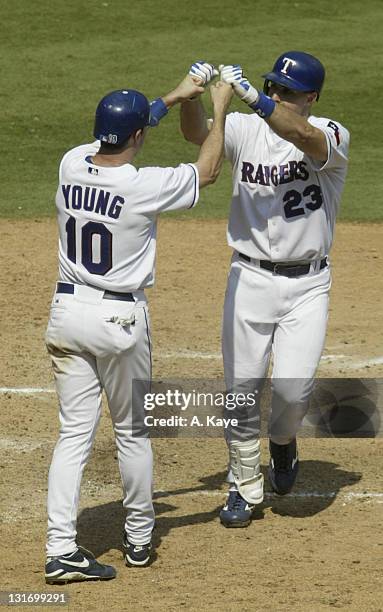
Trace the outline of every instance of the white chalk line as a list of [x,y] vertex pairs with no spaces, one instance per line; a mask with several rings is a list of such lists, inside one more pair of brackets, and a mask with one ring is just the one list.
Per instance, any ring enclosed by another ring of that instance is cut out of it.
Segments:
[[38,394],[43,393],[47,394],[56,392],[54,388],[27,387],[23,388],[15,387],[0,387],[0,394]]
[[[383,503],[383,492],[353,491],[312,491],[294,491],[282,497],[271,491],[264,492],[265,499],[310,499],[314,498],[323,499],[332,499],[336,498],[348,502],[359,499],[372,499],[378,503]],[[153,492],[153,498],[158,499],[162,497],[181,497],[185,496],[190,497],[198,496],[217,497],[225,497],[227,494],[227,489],[200,489],[179,491],[175,490],[157,489]],[[84,489],[87,493],[90,491],[95,491],[100,492],[108,488],[112,491],[120,491],[120,486],[118,483],[105,486],[97,483],[93,480],[87,480],[83,485]]]
[[[271,492],[264,492],[264,499],[266,503],[270,500],[278,500],[278,503],[284,503],[293,500],[311,500],[315,499],[330,500],[341,503],[343,507],[361,500],[366,504],[383,504],[383,493],[377,492],[353,492],[329,491],[325,492],[311,491],[296,491],[283,496],[279,496],[275,493]],[[221,498],[222,503],[226,496],[226,491],[222,490],[196,490],[182,492],[166,490],[156,490],[153,494],[154,500],[164,497],[195,497],[200,496]],[[20,514],[19,509],[10,508],[2,513],[2,523],[14,523],[26,519]],[[109,497],[120,493],[120,488],[116,486],[103,488],[94,487],[90,492],[85,485],[83,488],[83,495],[96,492],[100,494],[108,489],[107,494]],[[39,493],[44,493],[44,498],[46,495],[46,491],[39,490]]]
[[186,359],[197,359],[218,360],[222,360],[222,353],[209,353],[205,352],[193,351],[186,349],[185,350],[175,351],[160,352],[158,353],[154,352],[154,359],[158,358],[161,359],[179,359],[177,358]]
[[[341,354],[330,354],[322,356],[321,361],[339,362],[343,360],[342,366],[346,369],[360,369],[373,366],[383,365],[383,356],[361,361],[356,361],[351,357]],[[185,350],[154,354],[156,358],[163,359],[195,359],[218,360],[222,359],[221,353],[213,353],[197,352]],[[54,388],[50,387],[0,387],[0,394],[18,394],[22,395],[35,394],[52,394],[56,392]]]
[[[264,499],[276,499],[280,500],[297,499],[310,499],[314,498],[323,499],[332,499],[336,498],[347,503],[354,501],[352,500],[364,499],[373,501],[376,503],[383,503],[383,493],[377,492],[349,492],[345,493],[334,491],[319,492],[317,491],[296,491],[283,496],[280,496],[272,492],[264,492]],[[163,490],[158,490],[154,492],[154,499],[167,496],[171,497],[175,495],[175,494],[185,496],[197,496],[202,495],[210,497],[220,497],[225,496],[226,492],[222,490],[200,490],[190,491],[183,493],[179,493]]]
[[[209,353],[190,350],[187,349],[179,351],[170,351],[158,353],[159,354],[154,353],[154,358],[165,359],[175,359],[179,358],[186,359],[197,359],[218,360],[222,360],[222,353],[217,352],[215,353]],[[348,358],[344,355],[336,354],[330,354],[322,356],[321,360],[325,361],[329,360],[333,360],[344,358]]]
[[362,368],[367,366],[382,365],[383,363],[383,357],[377,357],[379,358],[374,358],[369,360],[358,362],[352,362],[354,363],[348,367],[355,368],[355,369]]
[[[222,354],[217,352],[212,353],[195,351],[185,349],[185,350],[154,353],[154,358],[165,359],[197,359],[218,360],[222,360]],[[349,368],[362,368],[368,366],[379,365],[383,365],[383,356],[368,359],[360,361],[355,361],[353,357],[342,354],[326,354],[321,357],[321,361],[339,361],[344,360],[349,363],[343,364]]]
[[8,453],[9,449],[15,452],[30,452],[37,449],[47,445],[54,445],[49,441],[51,440],[37,441],[33,439],[14,438],[16,439],[8,438],[0,438],[0,452],[4,452]]

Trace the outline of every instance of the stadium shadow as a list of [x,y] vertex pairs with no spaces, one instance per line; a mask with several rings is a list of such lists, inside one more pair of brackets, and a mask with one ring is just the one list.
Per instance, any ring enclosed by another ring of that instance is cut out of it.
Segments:
[[[125,519],[125,512],[121,500],[83,509],[79,514],[77,526],[78,534],[77,541],[83,546],[91,550],[97,557],[113,549],[122,549],[122,536]],[[179,510],[179,506],[157,500],[164,498],[173,498],[177,496],[204,491],[215,491],[224,483],[227,473],[223,471],[200,479],[201,484],[194,487],[188,487],[165,491],[154,492],[154,505],[156,521],[153,537],[154,548],[159,548],[162,539],[173,529],[195,524],[206,523],[217,519],[221,503],[212,510],[207,512],[195,513],[178,516],[160,516],[166,513]],[[225,491],[222,491],[222,501],[225,496]],[[153,562],[156,557],[154,553]]]
[[[342,488],[354,485],[361,479],[361,473],[341,469],[339,465],[331,462],[310,460],[301,462],[299,474],[293,492],[285,496],[278,496],[271,491],[267,477],[267,467],[263,468],[265,479],[265,501],[254,510],[253,521],[263,520],[264,510],[270,508],[273,513],[283,516],[301,518],[314,516],[329,507],[336,499]],[[214,508],[204,512],[195,512],[174,516],[162,516],[180,509],[180,504],[168,503],[161,500],[168,498],[172,503],[177,496],[220,490],[225,481],[226,472],[222,471],[200,479],[200,484],[195,486],[156,492],[154,496],[156,523],[153,535],[153,543],[155,548],[159,547],[163,538],[174,529],[216,521],[225,496],[225,489],[222,489],[222,498]],[[78,542],[93,551],[97,557],[113,549],[122,549],[122,534],[125,516],[121,500],[81,510],[78,521]],[[201,503],[196,501],[196,511]],[[206,497],[202,498],[206,503]]]
[[362,474],[358,472],[344,470],[336,463],[321,461],[308,460],[300,462],[300,467],[296,483],[292,492],[284,496],[279,496],[273,493],[268,481],[267,468],[264,469],[265,481],[265,495],[264,508],[271,508],[272,512],[280,515],[300,518],[313,516],[321,512],[333,504],[341,490],[345,487],[349,487],[360,481]]

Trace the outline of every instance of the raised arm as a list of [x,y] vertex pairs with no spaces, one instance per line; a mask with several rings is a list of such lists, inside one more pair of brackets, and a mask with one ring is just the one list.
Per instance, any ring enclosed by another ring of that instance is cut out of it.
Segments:
[[233,92],[232,87],[220,81],[216,85],[212,85],[210,89],[213,106],[214,119],[211,130],[207,132],[207,136],[201,147],[198,159],[195,164],[198,169],[199,177],[199,186],[203,187],[215,182],[221,169],[224,156],[224,133],[226,112],[232,98]]
[[217,179],[222,165],[224,154],[224,131],[226,112],[233,95],[233,90],[232,86],[220,81],[216,85],[212,85],[210,90],[213,107],[214,119],[211,130],[208,129],[206,117],[203,107],[199,99],[200,95],[205,91],[204,86],[209,83],[218,73],[212,64],[198,62],[192,66],[189,73],[178,86],[167,94],[151,102],[151,109],[150,126],[156,126],[169,109],[180,102],[184,111],[190,109],[190,118],[186,117],[186,131],[191,134],[189,139],[196,144],[202,145],[195,165],[198,169],[199,179],[199,186],[203,187],[212,183]]
[[314,98],[311,99],[312,93],[299,94],[301,97],[296,105],[297,113],[287,107],[284,102],[279,100],[278,96],[273,95],[274,99],[255,89],[243,75],[242,69],[239,65],[221,66],[221,78],[227,83],[231,83],[237,96],[249,105],[252,110],[265,120],[280,137],[292,143],[299,149],[314,159],[322,161],[326,160],[328,156],[327,141],[324,132],[310,124],[305,115],[305,109],[309,108]]
[[[180,118],[180,122],[181,130],[186,140],[198,145],[202,145],[208,135],[210,127],[200,96],[183,101],[181,105]],[[206,62],[196,62],[191,67],[189,73],[196,82],[206,85],[219,73],[213,65]]]
[[155,127],[159,124],[160,120],[165,116],[170,108],[179,103],[181,103],[191,98],[195,98],[205,91],[203,86],[189,74],[178,84],[180,85],[163,96],[152,101],[150,107],[150,126]]
[[167,113],[169,109],[177,103],[181,103],[181,129],[186,139],[196,144],[201,145],[208,133],[207,121],[204,109],[199,97],[205,90],[205,86],[215,78],[218,74],[218,70],[210,63],[204,61],[194,62],[190,69],[188,74],[185,78],[175,89],[160,98],[158,98],[151,103],[151,110],[150,125],[154,128]]
[[188,141],[201,146],[209,134],[209,128],[208,119],[204,107],[200,98],[196,98],[196,99],[184,101],[181,105],[180,114],[180,125],[183,136]]
[[283,102],[275,104],[274,110],[270,116],[264,119],[276,133],[282,138],[292,143],[299,149],[314,159],[322,161],[326,160],[328,156],[327,140],[323,131],[313,126],[305,117],[293,112],[285,107]]

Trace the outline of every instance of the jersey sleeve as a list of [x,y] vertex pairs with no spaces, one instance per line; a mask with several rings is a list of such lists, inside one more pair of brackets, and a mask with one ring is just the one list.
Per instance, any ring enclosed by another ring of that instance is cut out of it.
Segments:
[[198,170],[195,164],[181,164],[177,167],[173,168],[145,168],[146,179],[151,187],[157,182],[159,186],[156,197],[149,206],[149,212],[156,214],[167,211],[173,211],[191,208],[198,202],[199,196],[199,179]]
[[314,159],[310,157],[310,162],[313,168],[318,171],[347,167],[348,161],[348,155],[350,135],[347,129],[339,123],[329,119],[321,118],[311,117],[307,120],[317,128],[323,131],[326,137],[328,152],[327,160],[323,162]]
[[89,155],[93,156],[97,153],[100,147],[100,141],[96,140],[89,144],[80,145],[74,148],[67,151],[62,158],[59,167],[59,182],[61,183],[65,179],[65,175],[68,165],[73,157],[78,155],[83,154],[84,158]]

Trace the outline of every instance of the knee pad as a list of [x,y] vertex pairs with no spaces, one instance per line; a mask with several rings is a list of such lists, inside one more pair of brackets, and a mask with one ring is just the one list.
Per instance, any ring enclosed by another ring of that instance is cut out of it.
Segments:
[[260,440],[244,441],[231,441],[229,444],[229,463],[233,478],[239,492],[246,501],[251,504],[257,504],[263,502],[263,475],[260,470]]

